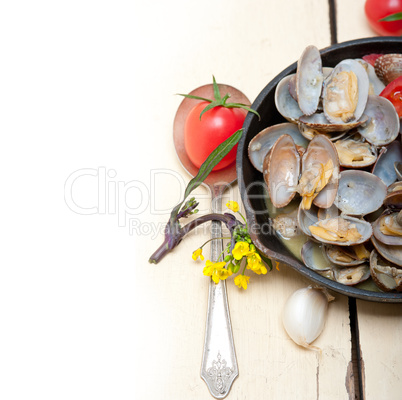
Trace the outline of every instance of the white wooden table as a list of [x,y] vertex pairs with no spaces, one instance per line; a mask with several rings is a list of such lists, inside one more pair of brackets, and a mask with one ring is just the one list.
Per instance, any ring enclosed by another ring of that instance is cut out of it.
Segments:
[[[178,202],[189,179],[176,157],[172,139],[173,118],[182,99],[177,95],[211,82],[213,74],[219,81],[239,88],[252,102],[267,83],[283,69],[295,61],[309,43],[323,49],[332,43],[375,35],[366,24],[362,1],[336,0],[336,24],[330,24],[330,2],[324,0],[246,1],[232,0],[192,2],[182,0],[139,2],[122,1],[97,2],[88,0],[68,2],[11,2],[0,15],[2,62],[3,143],[2,148],[3,194],[1,200],[3,238],[0,289],[0,398],[5,399],[85,399],[194,400],[211,398],[200,372],[206,313],[208,279],[202,275],[203,263],[192,261],[191,253],[210,236],[207,229],[190,235],[158,265],[148,265],[148,257],[162,243],[162,231],[171,210]],[[254,277],[245,293],[228,281],[228,294],[239,372],[228,399],[334,399],[398,400],[402,395],[402,307],[397,304],[381,304],[351,300],[339,294],[330,306],[325,330],[314,344],[323,349],[321,357],[292,343],[281,325],[281,311],[286,300],[295,290],[311,283],[283,264],[265,276]],[[211,207],[206,191],[200,187],[196,192],[202,214]],[[356,304],[358,338],[351,337],[350,310]],[[241,202],[236,186],[224,198]],[[352,355],[352,343],[357,343],[361,362]]]

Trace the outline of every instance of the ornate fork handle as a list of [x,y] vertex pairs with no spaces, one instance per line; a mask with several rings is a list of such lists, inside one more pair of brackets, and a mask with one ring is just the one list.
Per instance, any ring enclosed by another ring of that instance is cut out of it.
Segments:
[[[204,347],[201,370],[201,376],[206,383],[211,393],[215,398],[220,399],[226,397],[229,392],[233,382],[238,375],[238,368],[235,351],[227,298],[226,286],[225,281],[220,281],[217,285],[211,279],[209,285],[208,309],[207,314],[206,329]],[[211,243],[211,260],[216,262],[223,248],[222,240],[213,240]],[[212,200],[212,212],[222,212],[221,196],[214,193]],[[218,238],[222,236],[221,222],[213,221],[211,238]]]

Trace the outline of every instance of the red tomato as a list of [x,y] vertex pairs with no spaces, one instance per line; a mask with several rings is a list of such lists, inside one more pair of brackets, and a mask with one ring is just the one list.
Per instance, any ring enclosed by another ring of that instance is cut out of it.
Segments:
[[[184,143],[187,154],[194,165],[199,168],[213,150],[235,132],[241,129],[247,113],[245,110],[238,108],[228,108],[220,106],[214,107],[203,114],[200,121],[200,115],[203,110],[209,103],[207,102],[200,102],[190,111],[187,117],[184,129]],[[234,162],[236,158],[237,144],[216,166],[213,170],[215,171],[226,167]]]
[[402,118],[402,76],[401,76],[389,83],[380,94],[380,96],[384,97],[391,101],[391,102],[394,106],[400,118]]
[[387,16],[398,12],[402,12],[402,0],[366,0],[365,6],[365,10],[366,16],[371,27],[375,31],[380,35],[385,36],[397,36],[402,35],[402,20],[394,21],[386,22],[388,21],[378,21]]

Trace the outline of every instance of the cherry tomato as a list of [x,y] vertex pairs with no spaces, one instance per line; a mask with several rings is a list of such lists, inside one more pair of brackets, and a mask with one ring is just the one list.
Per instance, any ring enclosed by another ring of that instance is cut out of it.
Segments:
[[374,31],[383,36],[396,35],[394,36],[402,35],[402,20],[394,21],[386,22],[388,21],[378,21],[387,16],[398,12],[402,12],[402,0],[366,0],[365,6],[365,10],[366,16],[370,25]]
[[402,118],[402,76],[397,78],[387,85],[384,89],[380,94],[380,96],[384,97],[391,101],[391,102],[394,106],[400,118]]
[[[235,132],[241,129],[247,113],[245,110],[238,108],[228,108],[220,106],[215,107],[205,112],[200,119],[200,115],[209,102],[200,102],[190,111],[187,117],[184,129],[184,139],[185,149],[192,163],[199,168],[213,150]],[[226,167],[234,162],[236,158],[237,145],[215,166],[214,171],[219,170]]]

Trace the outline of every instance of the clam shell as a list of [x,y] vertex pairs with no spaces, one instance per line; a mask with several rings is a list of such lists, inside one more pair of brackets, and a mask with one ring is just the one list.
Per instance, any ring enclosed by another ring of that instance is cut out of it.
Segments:
[[400,161],[394,163],[394,168],[397,176],[397,180],[400,181],[402,181],[402,162]]
[[382,205],[387,193],[387,188],[380,178],[368,172],[359,170],[346,170],[341,172],[339,182],[338,191],[335,200],[335,204],[344,214],[358,216],[363,216],[371,213],[379,209]]
[[398,141],[394,141],[382,149],[379,154],[377,160],[372,169],[372,173],[382,179],[385,184],[389,186],[397,180],[397,175],[394,166],[394,162],[402,162],[402,144]]
[[324,77],[323,79],[322,63],[320,53],[317,47],[311,45],[306,47],[298,61],[296,77],[296,91],[298,104],[301,111],[306,115],[311,115],[316,111],[319,103]]
[[378,252],[379,254],[387,260],[399,266],[402,266],[402,246],[392,246],[384,244],[377,240],[375,236],[374,235],[371,237],[371,241]]
[[[340,164],[340,166],[351,168],[363,168],[372,165],[376,162],[377,158],[377,149],[373,146],[371,146],[367,143],[360,140],[356,140],[353,138],[348,137],[337,141],[334,143],[338,153]],[[356,151],[358,150],[358,146],[362,146],[363,149],[366,149],[363,160],[354,160],[350,162],[347,158],[343,157],[342,151],[346,150],[351,152],[356,155]]]
[[273,146],[271,150],[264,159],[263,168],[263,176],[268,188],[269,195],[272,203],[277,209],[288,205],[295,195],[298,182],[298,178],[300,173],[300,156],[292,137],[286,134],[279,137]]
[[370,258],[370,271],[372,278],[375,283],[380,289],[388,292],[393,290],[402,291],[402,269],[398,266],[384,259],[380,256],[376,250],[372,250]]
[[310,236],[311,236],[311,233],[308,227],[318,222],[318,208],[313,204],[311,208],[307,210],[303,209],[300,202],[300,204],[298,208],[298,216],[297,214],[298,221],[298,225],[301,230],[305,235]]
[[327,131],[322,131],[318,129],[315,129],[299,121],[298,124],[299,130],[303,137],[307,138],[306,139],[311,141],[315,136],[319,135],[323,135],[327,137],[330,141],[334,142],[346,135],[347,131],[339,132],[333,131],[335,132]]
[[303,261],[307,267],[313,270],[318,271],[327,271],[333,268],[335,266],[328,259],[323,251],[323,245],[312,240],[308,240],[303,246],[301,250],[301,256]]
[[282,79],[278,84],[275,91],[275,99],[274,97],[276,107],[279,113],[287,120],[294,123],[298,121],[299,117],[303,115],[303,112],[301,111],[297,102],[291,95],[289,91],[289,83],[296,74],[290,74]]
[[[332,123],[344,124],[345,123],[340,116],[334,116],[329,110],[334,106],[335,100],[329,95],[331,91],[334,92],[332,85],[337,78],[339,74],[345,71],[348,72],[353,72],[356,76],[357,80],[358,94],[357,104],[352,116],[348,122],[358,121],[363,114],[367,101],[369,89],[369,80],[365,69],[358,61],[350,59],[346,59],[337,64],[331,74],[325,80],[323,90],[323,108],[326,118]],[[342,89],[337,92],[342,94]]]
[[345,132],[352,129],[357,127],[367,121],[368,117],[364,116],[358,120],[345,123],[331,123],[326,117],[323,113],[316,113],[308,117],[304,115],[298,118],[298,121],[311,128],[324,132]]
[[325,136],[319,135],[313,138],[308,147],[302,159],[302,172],[309,168],[316,163],[321,163],[325,165],[331,158],[334,168],[333,173],[328,183],[315,198],[313,202],[317,207],[324,208],[329,208],[333,203],[335,199],[338,187],[339,173],[339,160],[335,146]]
[[384,200],[384,206],[385,206],[391,209],[398,209],[398,210],[402,209],[402,182],[398,181],[390,185],[387,189],[387,194]]
[[364,60],[362,59],[356,59],[365,69],[368,75],[369,81],[369,94],[372,95],[380,95],[380,93],[384,90],[385,86],[384,84],[378,77],[373,66]]
[[346,247],[339,246],[335,245],[324,245],[323,249],[326,255],[330,262],[337,265],[345,267],[349,266],[353,266],[362,264],[366,262],[366,260],[362,259],[351,258],[351,260],[349,261],[340,261],[337,257],[337,255],[349,255],[345,251]]
[[[349,246],[358,244],[363,243],[367,241],[371,238],[372,234],[372,227],[370,223],[366,221],[345,215],[342,218],[354,224],[355,224],[356,228],[361,235],[360,239],[354,241],[349,241],[345,242],[325,240],[318,236],[312,233],[312,237],[318,241],[323,243],[336,245],[343,246]],[[319,222],[312,225],[314,226],[318,226]]]
[[402,75],[402,54],[386,54],[377,58],[375,62],[374,68],[377,75],[384,84],[387,85],[392,81]]
[[388,235],[384,234],[380,229],[381,223],[384,219],[389,217],[390,216],[394,216],[395,218],[398,213],[399,212],[395,212],[393,213],[385,213],[383,214],[372,224],[373,228],[373,234],[377,240],[384,244],[394,246],[402,246],[402,237],[398,236]]
[[377,146],[383,146],[388,144],[395,140],[399,134],[400,124],[399,117],[392,103],[386,98],[379,96],[369,95],[364,113],[368,118],[368,120],[357,128],[358,132],[370,143]]
[[255,136],[250,142],[248,148],[248,153],[250,161],[257,170],[261,172],[263,171],[263,163],[264,159],[278,138],[283,135],[286,134],[290,135],[293,139],[296,145],[306,148],[309,142],[303,137],[298,128],[297,125],[290,123],[282,123],[280,124],[274,125],[264,129]]
[[337,282],[345,285],[352,286],[362,282],[366,280],[370,277],[370,268],[368,263],[366,263],[361,265],[344,268],[338,268],[334,269],[334,277]]

